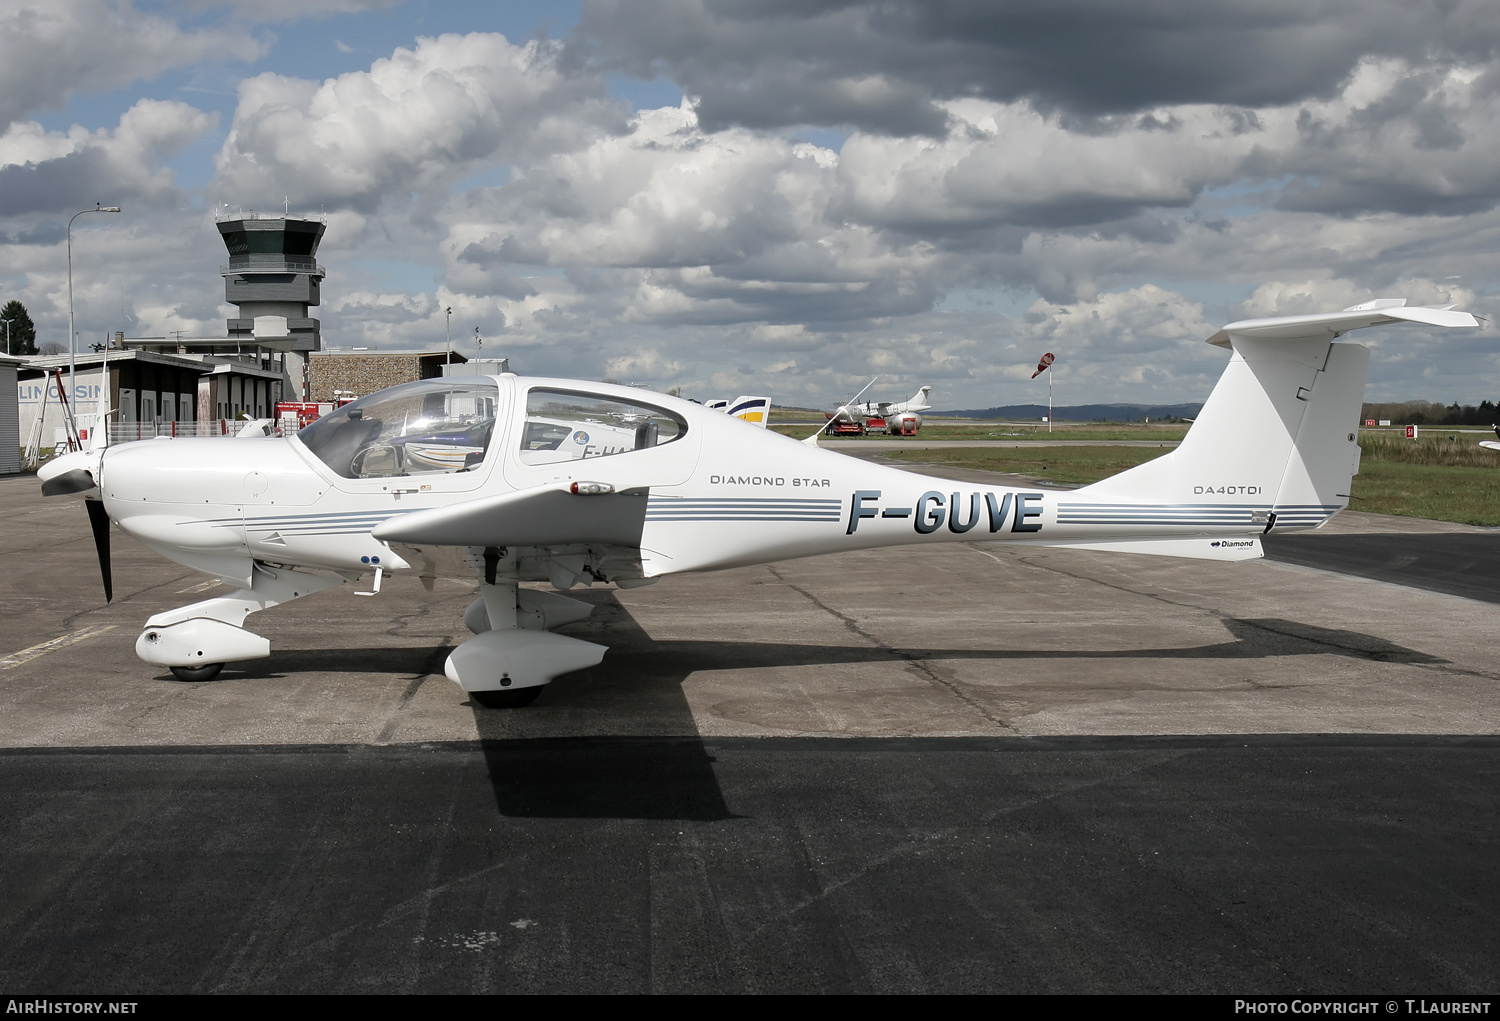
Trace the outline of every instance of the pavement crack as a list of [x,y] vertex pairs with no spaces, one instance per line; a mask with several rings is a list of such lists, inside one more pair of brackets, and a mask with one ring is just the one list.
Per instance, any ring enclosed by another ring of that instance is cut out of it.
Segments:
[[785,586],[797,592],[814,605],[839,621],[847,630],[887,653],[895,660],[904,661],[931,684],[946,691],[988,722],[1011,733],[1020,732],[1008,722],[997,716],[970,695],[958,684],[942,676],[925,659],[893,647],[874,634],[864,629],[857,620],[828,604],[806,589],[789,580],[773,565],[766,565],[766,569]]

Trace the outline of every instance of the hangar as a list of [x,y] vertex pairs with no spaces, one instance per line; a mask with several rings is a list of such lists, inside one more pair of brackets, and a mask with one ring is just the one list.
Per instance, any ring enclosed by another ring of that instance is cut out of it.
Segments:
[[[102,382],[108,376],[113,439],[139,439],[162,435],[188,435],[223,432],[225,423],[248,413],[253,417],[272,417],[276,402],[283,399],[284,374],[272,360],[175,354],[145,350],[78,353],[72,400],[80,429],[92,429]],[[41,448],[52,447],[64,426],[56,385],[48,378],[60,368],[66,381],[69,360],[66,354],[16,359],[15,385],[6,388],[18,403],[20,441],[29,446],[34,440]]]
[[0,475],[17,473],[20,468],[20,452],[17,374],[17,369],[25,363],[23,358],[0,354]]

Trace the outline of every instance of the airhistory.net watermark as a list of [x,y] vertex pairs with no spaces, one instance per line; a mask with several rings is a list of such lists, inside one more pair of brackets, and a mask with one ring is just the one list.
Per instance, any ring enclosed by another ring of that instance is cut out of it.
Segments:
[[40,1014],[44,1015],[63,1014],[134,1014],[139,1001],[108,1000],[104,1001],[64,1000],[38,998],[12,999],[7,1000],[5,1014]]

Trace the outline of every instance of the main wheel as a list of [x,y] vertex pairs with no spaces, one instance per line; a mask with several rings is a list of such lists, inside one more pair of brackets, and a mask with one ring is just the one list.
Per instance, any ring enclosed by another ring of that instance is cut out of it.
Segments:
[[192,667],[174,666],[169,669],[178,680],[186,682],[201,682],[211,680],[217,676],[226,664],[220,663],[211,663],[198,667]]
[[512,708],[520,708],[530,705],[538,697],[545,685],[537,685],[513,690],[498,690],[472,691],[468,693],[472,701],[484,707],[493,709]]

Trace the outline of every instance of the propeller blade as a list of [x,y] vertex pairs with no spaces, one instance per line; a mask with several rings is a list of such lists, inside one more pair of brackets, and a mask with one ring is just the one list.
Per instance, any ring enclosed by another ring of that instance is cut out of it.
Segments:
[[[838,416],[848,411],[850,406],[856,403],[859,399],[880,377],[876,376],[850,400],[839,406],[838,410],[815,434],[800,442],[817,447],[817,439],[838,421]],[[1499,428],[1496,433],[1500,433]],[[851,421],[853,416],[851,412]]]
[[112,601],[112,575],[110,553],[110,518],[101,500],[85,500],[88,512],[100,565],[102,580],[107,603]]
[[95,480],[88,470],[77,468],[43,481],[41,491],[44,497],[67,495],[85,492],[95,487]]

